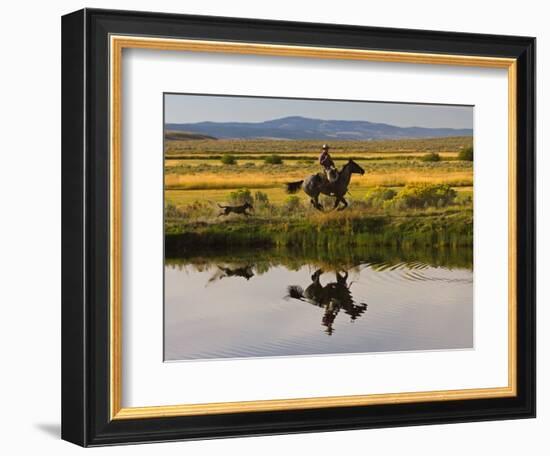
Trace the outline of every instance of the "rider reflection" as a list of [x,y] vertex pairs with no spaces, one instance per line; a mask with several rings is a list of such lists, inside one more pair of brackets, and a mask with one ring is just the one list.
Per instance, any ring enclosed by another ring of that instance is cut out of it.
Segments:
[[345,270],[343,273],[335,272],[336,281],[323,286],[319,280],[324,271],[318,269],[311,277],[312,282],[305,290],[295,284],[288,287],[288,297],[312,304],[325,310],[322,319],[322,325],[328,335],[332,335],[334,331],[334,322],[338,314],[342,309],[345,314],[350,316],[352,322],[362,315],[367,309],[366,303],[355,304],[352,294],[350,290],[351,284],[347,285],[348,274]]

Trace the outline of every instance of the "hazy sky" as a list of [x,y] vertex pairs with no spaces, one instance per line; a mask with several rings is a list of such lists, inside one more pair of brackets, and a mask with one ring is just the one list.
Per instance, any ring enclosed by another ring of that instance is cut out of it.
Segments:
[[379,123],[385,123],[403,127],[426,127],[473,128],[473,110],[471,106],[412,104],[369,102],[327,101],[292,99],[195,95],[165,94],[165,123],[190,123],[206,121],[223,122],[257,122],[290,116],[299,116],[327,120],[362,120]]

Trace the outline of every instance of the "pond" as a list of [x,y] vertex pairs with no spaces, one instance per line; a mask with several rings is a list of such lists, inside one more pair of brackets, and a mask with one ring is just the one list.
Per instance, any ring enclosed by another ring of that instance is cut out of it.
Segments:
[[165,266],[165,361],[208,359],[385,352],[396,351],[467,349],[473,347],[473,274],[470,248],[416,252],[389,251],[378,248],[367,252],[293,251],[277,249],[257,251],[236,251],[219,256],[214,253],[178,258],[167,258]]

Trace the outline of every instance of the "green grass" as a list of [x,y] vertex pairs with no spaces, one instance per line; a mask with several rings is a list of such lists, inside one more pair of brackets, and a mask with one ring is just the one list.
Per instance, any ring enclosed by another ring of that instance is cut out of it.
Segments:
[[[178,207],[184,207],[196,201],[203,201],[212,205],[212,207],[216,207],[216,203],[229,203],[228,193],[235,187],[228,188],[200,189],[167,189],[165,192],[165,198],[168,203]],[[257,186],[249,187],[251,192],[261,191],[267,194],[270,202],[277,204],[283,203],[288,196],[282,184],[274,187],[270,186],[263,187]],[[365,198],[369,191],[374,187],[359,185],[352,185],[347,199],[353,201]],[[474,188],[470,186],[452,187],[460,195],[472,197]],[[306,204],[308,200],[307,196],[300,192],[297,196]],[[392,189],[398,192],[403,186],[389,186],[383,188]]]
[[457,158],[459,160],[469,161],[473,161],[474,157],[474,151],[473,146],[468,146],[459,152]]
[[269,155],[264,158],[264,163],[267,165],[281,165],[283,164],[283,160],[280,155],[274,154],[270,155]]
[[460,206],[441,209],[433,208],[421,211],[406,211],[382,213],[370,212],[360,208],[340,212],[322,213],[309,212],[308,216],[304,216],[308,209],[295,209],[287,215],[281,213],[277,216],[254,215],[250,217],[232,216],[217,220],[206,217],[166,217],[165,229],[167,242],[177,246],[178,251],[188,254],[194,250],[209,247],[223,248],[239,246],[244,247],[271,247],[275,246],[298,247],[314,246],[329,249],[339,246],[389,245],[399,247],[450,247],[471,246],[473,241],[473,215],[471,209]]
[[441,161],[441,156],[437,153],[433,152],[429,152],[431,153],[426,154],[421,157],[421,160],[425,162],[437,162]]
[[220,160],[223,165],[236,165],[237,163],[237,161],[234,155],[229,154],[225,154],[221,156]]

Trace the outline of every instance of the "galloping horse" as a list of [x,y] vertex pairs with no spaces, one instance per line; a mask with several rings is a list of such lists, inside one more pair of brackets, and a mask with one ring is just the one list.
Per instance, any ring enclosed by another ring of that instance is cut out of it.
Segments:
[[[365,172],[357,163],[350,159],[347,164],[343,166],[339,172],[338,179],[332,184],[323,173],[314,174],[305,179],[305,180],[287,183],[286,193],[295,194],[301,187],[306,194],[310,196],[311,204],[317,209],[322,211],[323,207],[319,202],[318,198],[321,193],[327,195],[336,197],[333,209],[343,210],[349,205],[344,197],[348,190],[352,174],[358,174],[363,175]],[[339,209],[338,207],[341,202],[345,205]]]

